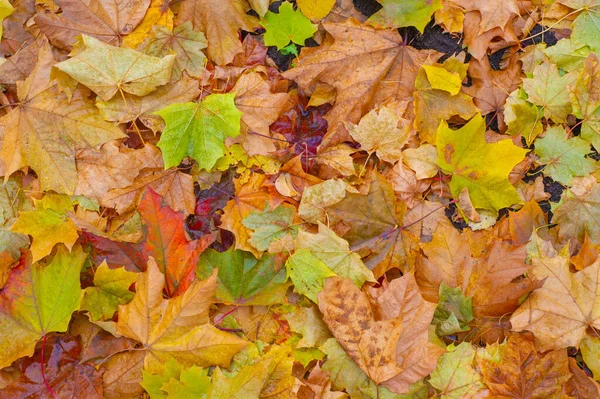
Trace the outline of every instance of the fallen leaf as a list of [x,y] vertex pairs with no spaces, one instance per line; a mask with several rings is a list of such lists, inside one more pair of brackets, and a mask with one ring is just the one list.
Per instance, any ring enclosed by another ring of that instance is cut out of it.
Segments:
[[31,166],[38,175],[42,189],[52,189],[57,192],[70,194],[74,192],[77,181],[75,158],[77,150],[96,146],[124,136],[119,128],[103,120],[97,110],[87,98],[86,94],[78,90],[69,101],[64,94],[59,93],[55,82],[49,82],[49,77],[54,61],[50,48],[47,44],[42,47],[36,67],[26,80],[19,85],[18,94],[21,104],[0,119],[0,125],[3,129],[2,146],[0,157],[6,166],[6,177],[25,166]]
[[226,137],[234,137],[240,134],[240,124],[241,112],[234,106],[234,94],[211,94],[203,99],[200,103],[180,103],[172,104],[156,112],[166,121],[166,127],[161,136],[158,146],[163,153],[165,168],[177,166],[186,155],[195,159],[199,164],[200,168],[211,170],[217,160],[224,155],[225,146],[224,141]]
[[346,128],[353,139],[361,145],[361,149],[371,154],[376,153],[379,158],[390,163],[394,163],[400,159],[402,154],[401,149],[408,140],[411,130],[410,123],[396,114],[393,109],[382,107],[378,112],[374,110],[362,117],[358,125],[349,123],[345,123]]
[[51,332],[63,332],[67,330],[72,313],[78,309],[81,291],[79,275],[86,257],[80,247],[76,245],[70,253],[63,247],[59,247],[54,256],[48,262],[36,263],[32,264],[30,259],[24,254],[18,265],[13,269],[0,297],[0,334],[2,338],[0,367],[7,367],[14,361],[24,356],[31,356],[34,352],[36,344],[42,337]]
[[266,46],[275,46],[280,50],[292,42],[302,46],[308,38],[312,37],[317,30],[317,27],[311,23],[309,19],[302,14],[299,10],[294,10],[293,5],[288,2],[282,2],[277,13],[267,11],[263,17],[261,24],[265,29],[264,40]]
[[160,270],[165,276],[165,288],[168,295],[172,297],[182,294],[187,290],[195,276],[194,272],[200,253],[206,249],[213,241],[213,237],[207,235],[198,240],[188,240],[184,231],[185,220],[184,215],[163,204],[163,198],[149,188],[142,197],[139,204],[138,209],[148,231],[144,246],[145,254],[154,258]]
[[525,301],[511,316],[511,323],[514,331],[530,331],[534,334],[537,344],[541,351],[565,348],[569,346],[578,347],[581,341],[585,336],[587,327],[596,328],[598,308],[598,294],[595,289],[599,274],[600,260],[576,273],[571,273],[569,269],[569,259],[560,255],[552,257],[532,259],[532,277],[543,281],[543,285],[531,293]]
[[[449,185],[455,199],[463,188],[468,188],[471,200],[476,209],[486,209],[497,212],[501,209],[521,202],[517,192],[508,180],[508,175],[518,162],[522,160],[527,151],[516,147],[510,140],[505,140],[492,144],[487,143],[484,136],[485,130],[485,121],[481,116],[476,116],[459,130],[451,130],[445,121],[441,122],[437,133],[438,164],[444,173],[453,174]],[[491,168],[489,165],[489,159],[499,160]]]
[[150,258],[147,270],[140,275],[136,283],[136,294],[128,305],[119,305],[117,331],[122,335],[137,340],[144,346],[144,369],[150,372],[163,370],[165,361],[173,357],[184,365],[215,365],[228,366],[233,355],[246,346],[247,342],[233,335],[221,331],[209,324],[208,311],[213,300],[216,289],[216,274],[201,282],[196,279],[182,295],[171,299],[162,299],[162,293],[166,279],[160,271],[154,259]]
[[481,359],[480,364],[483,381],[492,395],[500,397],[504,396],[517,398],[552,397],[560,397],[563,389],[563,385],[568,381],[571,375],[568,369],[568,359],[566,350],[551,351],[545,354],[540,354],[532,339],[522,335],[514,334],[509,337],[504,348],[500,352],[500,357],[496,362],[489,359]]
[[82,3],[76,0],[57,0],[55,4],[59,6],[62,11],[60,14],[40,13],[35,16],[35,22],[49,39],[52,44],[63,49],[69,49],[76,43],[78,34],[91,36],[113,45],[121,45],[122,37],[132,32],[137,25],[141,22],[152,0],[139,0],[126,4],[118,0],[92,0],[86,3]]
[[245,13],[251,8],[245,0],[183,0],[177,18],[177,25],[191,20],[195,29],[204,33],[209,43],[206,55],[218,65],[222,66],[231,63],[236,55],[244,51],[238,36],[239,29],[251,32],[258,27],[258,19]]
[[176,56],[173,66],[173,71],[171,77],[171,81],[178,81],[181,77],[184,70],[191,76],[197,78],[201,78],[206,66],[207,60],[202,50],[206,48],[208,44],[203,33],[194,31],[191,22],[187,22],[177,26],[172,30],[166,27],[158,25],[153,27],[153,36],[145,40],[137,49],[146,54],[156,57],[164,57],[174,52]]

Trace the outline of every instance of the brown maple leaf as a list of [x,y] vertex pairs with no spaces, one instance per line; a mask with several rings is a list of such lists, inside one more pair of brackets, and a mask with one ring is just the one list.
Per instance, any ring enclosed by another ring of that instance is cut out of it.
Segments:
[[483,253],[476,258],[471,255],[472,249],[466,235],[459,233],[453,226],[439,225],[431,242],[419,244],[425,256],[417,259],[416,277],[425,298],[431,301],[437,301],[439,285],[443,282],[449,286],[461,288],[464,294],[473,298],[473,312],[476,317],[489,316],[501,316],[518,308],[520,298],[535,287],[534,282],[528,279],[517,279],[530,268],[525,262],[527,248],[523,245],[517,246],[496,238],[483,243]]
[[64,49],[70,49],[75,42],[78,35],[82,34],[91,36],[113,45],[120,45],[123,36],[131,33],[143,18],[150,4],[150,0],[91,0],[87,1],[73,0],[57,0],[55,3],[63,10],[60,14],[40,13],[36,15],[35,22],[54,46]]
[[207,51],[208,57],[218,65],[223,66],[232,62],[235,56],[243,51],[243,47],[238,35],[240,29],[251,32],[259,27],[258,19],[245,13],[251,9],[246,0],[182,0],[177,19],[178,24],[191,21],[196,30],[204,32],[209,44]]
[[376,95],[378,101],[398,96],[401,101],[411,96],[418,65],[434,54],[430,52],[421,53],[401,45],[402,39],[395,30],[381,30],[362,24],[352,17],[341,23],[322,23],[329,35],[323,44],[316,48],[303,48],[296,67],[285,72],[282,76],[296,81],[303,91],[312,92],[318,83],[329,85],[337,90],[335,107],[325,116],[330,126],[321,146],[325,148],[351,139],[344,126],[344,122],[358,123],[360,119],[369,109]]
[[370,290],[375,302],[373,309],[366,295],[359,290],[350,280],[334,277],[327,279],[322,292],[318,296],[319,308],[323,314],[323,320],[332,332],[336,339],[357,364],[376,384],[380,384],[397,393],[408,392],[408,387],[435,369],[437,360],[445,350],[428,342],[428,331],[436,304],[425,301],[420,294],[413,275],[407,274],[402,277],[392,281],[386,289]]
[[532,338],[518,334],[512,334],[508,339],[504,347],[500,349],[500,359],[496,361],[483,357],[478,359],[480,365],[483,381],[491,391],[492,397],[503,398],[527,399],[540,398],[562,398],[567,396],[563,393],[563,386],[571,377],[568,365],[567,351],[565,349],[553,351],[543,354],[539,353]]

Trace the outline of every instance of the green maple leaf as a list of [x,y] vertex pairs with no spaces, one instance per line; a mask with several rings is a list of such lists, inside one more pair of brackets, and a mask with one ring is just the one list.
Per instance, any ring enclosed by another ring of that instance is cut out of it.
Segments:
[[545,136],[535,141],[536,153],[540,158],[538,162],[546,165],[543,172],[555,180],[566,185],[570,185],[573,177],[587,175],[598,169],[595,160],[585,157],[591,150],[589,142],[578,137],[566,139],[567,134],[564,128],[559,126],[555,126],[548,129]]
[[521,198],[508,179],[509,174],[516,164],[523,159],[527,151],[516,146],[509,140],[505,140],[492,144],[488,144],[485,139],[485,120],[478,114],[459,130],[451,130],[445,121],[441,122],[437,132],[438,164],[444,173],[451,174],[452,178],[449,185],[454,198],[458,197],[463,188],[467,188],[473,206],[478,209],[486,209],[496,212],[501,209],[521,202]]
[[328,266],[333,272],[342,277],[351,279],[356,286],[361,288],[365,281],[376,282],[372,272],[367,268],[358,254],[350,250],[348,242],[335,234],[335,232],[320,222],[319,222],[319,230],[317,234],[311,234],[304,231],[299,231],[296,241],[296,249],[305,248],[310,250],[311,254]]
[[166,126],[157,145],[162,150],[165,169],[178,165],[185,156],[189,156],[198,162],[199,167],[208,170],[214,166],[218,159],[225,155],[225,149],[224,140],[228,137],[234,137],[240,134],[241,113],[234,105],[235,92],[226,94],[212,94],[206,97],[199,103],[190,102],[172,104],[157,112],[166,122]]
[[486,388],[481,381],[481,376],[477,370],[473,367],[475,352],[471,344],[466,341],[455,347],[449,346],[451,351],[445,354],[439,359],[437,367],[431,374],[430,382],[432,386],[441,392],[440,398],[445,399],[457,399],[470,397],[480,390]]
[[148,94],[160,86],[169,82],[175,59],[175,55],[167,55],[162,58],[153,57],[128,48],[122,48],[109,45],[93,37],[82,35],[71,53],[72,58],[56,64],[56,68],[69,75],[75,80],[91,89],[104,101],[108,101],[119,91],[141,96]]
[[287,273],[294,284],[296,291],[304,295],[316,303],[318,293],[322,290],[325,279],[336,275],[333,271],[307,249],[302,248],[295,251],[293,255],[289,257],[286,263]]
[[11,228],[11,231],[18,233],[27,234],[32,237],[32,243],[30,248],[32,255],[33,263],[50,254],[54,246],[59,243],[63,243],[68,249],[72,248],[78,238],[77,228],[74,223],[65,213],[73,208],[73,204],[69,196],[64,195],[48,194],[40,201],[36,202],[36,211],[21,212],[18,218]]
[[[593,0],[583,2],[575,1],[574,8],[578,8],[582,11],[573,22],[572,27],[571,40],[572,40],[579,45],[588,45],[594,53],[600,53],[600,15],[598,14],[600,11],[600,2]],[[567,6],[570,6],[567,1]]]
[[568,86],[568,90],[573,109],[573,113],[578,119],[582,119],[581,124],[581,137],[591,142],[596,148],[600,148],[600,62],[595,54],[591,53],[583,63],[583,67],[579,68],[577,78],[574,83]]
[[542,119],[544,112],[543,108],[526,101],[526,94],[520,89],[513,92],[506,101],[506,106],[504,110],[505,120],[508,128],[506,133],[512,135],[520,135],[525,139],[528,146],[542,133],[544,128],[542,123]]
[[442,8],[442,0],[377,0],[384,7],[368,19],[367,23],[375,27],[382,28],[397,28],[409,26],[414,26],[422,33],[425,27],[430,21],[432,16],[435,11]]
[[103,320],[108,320],[112,318],[114,314],[118,309],[118,305],[123,305],[129,302],[133,298],[134,294],[128,288],[136,281],[138,274],[133,272],[129,272],[122,268],[114,269],[110,269],[106,263],[102,263],[96,270],[94,277],[94,287],[89,287],[85,289],[81,304],[81,310],[87,310],[90,314],[92,321]]
[[266,251],[272,242],[282,238],[287,234],[291,234],[295,237],[298,227],[293,225],[295,209],[289,206],[279,206],[270,212],[268,203],[266,209],[260,212],[252,211],[247,217],[242,220],[242,224],[253,231],[250,235],[249,243],[260,251]]
[[65,247],[60,246],[52,259],[48,263],[42,262],[32,264],[29,259],[22,258],[20,264],[12,270],[10,279],[2,292],[0,299],[0,362],[0,368],[8,367],[14,360],[24,356],[31,356],[34,352],[37,341],[49,332],[63,332],[67,330],[73,312],[78,309],[81,294],[80,281],[80,272],[86,257],[80,246],[76,246],[70,253]]
[[473,319],[472,306],[472,299],[469,297],[465,297],[460,288],[452,288],[442,282],[439,289],[439,303],[435,311],[432,323],[437,325],[436,332],[441,336],[450,335],[459,332],[469,330],[469,322]]
[[576,75],[572,73],[561,76],[556,66],[550,62],[544,62],[534,68],[532,77],[523,79],[523,88],[528,96],[528,101],[544,108],[544,116],[556,123],[566,122],[567,117],[571,111],[571,101],[567,87],[574,82]]
[[198,277],[204,279],[211,275],[214,269],[218,268],[218,283],[216,297],[226,303],[235,303],[248,305],[253,304],[262,304],[267,305],[273,303],[283,303],[288,285],[283,283],[286,279],[284,270],[278,267],[277,260],[273,255],[265,255],[258,261],[251,253],[239,250],[234,250],[233,247],[221,253],[211,249],[206,250],[199,258],[197,272]]
[[294,9],[292,4],[288,2],[283,2],[279,8],[279,13],[274,13],[268,10],[260,24],[265,28],[264,41],[266,46],[275,46],[280,50],[284,48],[291,42],[301,45],[317,31],[317,27],[311,23],[311,21],[299,11]]

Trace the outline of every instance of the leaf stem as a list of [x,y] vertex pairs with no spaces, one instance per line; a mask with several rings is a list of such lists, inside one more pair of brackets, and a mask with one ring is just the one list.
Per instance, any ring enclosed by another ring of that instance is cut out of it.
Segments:
[[45,357],[45,348],[46,344],[47,336],[44,334],[42,342],[41,353],[40,368],[42,379],[46,388],[49,392],[53,398],[58,399],[58,398],[52,388],[48,382],[46,378],[44,369]]

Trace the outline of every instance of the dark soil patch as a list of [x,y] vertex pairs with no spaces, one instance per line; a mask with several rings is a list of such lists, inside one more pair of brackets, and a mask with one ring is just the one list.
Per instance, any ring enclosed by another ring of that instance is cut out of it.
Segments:
[[534,45],[543,42],[548,46],[552,46],[556,44],[558,40],[557,40],[555,35],[553,31],[549,30],[540,35],[540,33],[548,28],[538,24],[533,28],[528,36],[531,37],[521,42],[522,47],[526,47],[530,45]]

